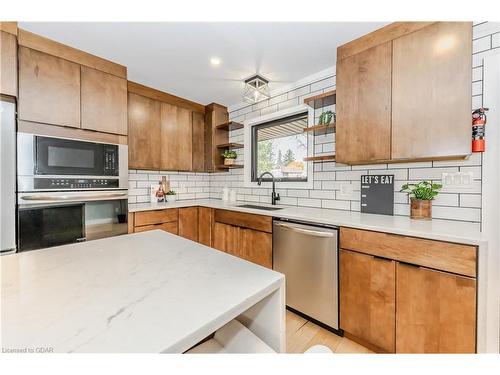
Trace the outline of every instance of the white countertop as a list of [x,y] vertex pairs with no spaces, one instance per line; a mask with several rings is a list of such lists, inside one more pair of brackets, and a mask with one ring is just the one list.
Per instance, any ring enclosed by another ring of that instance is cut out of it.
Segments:
[[51,347],[57,352],[183,352],[283,285],[283,275],[183,238],[158,230],[21,253],[0,257],[2,286],[2,345],[3,349]]
[[270,206],[262,203],[240,202],[230,204],[217,199],[205,199],[201,200],[179,200],[175,202],[158,204],[152,203],[129,204],[129,212],[135,212],[171,208],[176,208],[194,206],[199,206],[237,211],[289,219],[329,225],[349,227],[431,239],[475,245],[486,245],[486,240],[478,228],[477,224],[465,222],[434,219],[430,221],[412,220],[408,217],[368,214],[350,211],[292,206],[276,206],[284,209],[272,211],[244,208],[237,205],[250,204],[261,206]]

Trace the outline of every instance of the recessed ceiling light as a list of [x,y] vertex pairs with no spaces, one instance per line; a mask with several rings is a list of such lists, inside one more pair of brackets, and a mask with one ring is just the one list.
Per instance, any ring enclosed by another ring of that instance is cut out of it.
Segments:
[[221,62],[219,58],[215,57],[212,57],[210,60],[211,65],[214,66],[219,66]]

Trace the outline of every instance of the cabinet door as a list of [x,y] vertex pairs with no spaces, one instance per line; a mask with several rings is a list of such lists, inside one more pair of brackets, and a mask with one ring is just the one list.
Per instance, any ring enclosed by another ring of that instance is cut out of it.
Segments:
[[122,78],[90,68],[81,66],[81,128],[86,129],[122,135],[127,135],[127,80]]
[[19,47],[19,118],[22,120],[80,128],[80,65],[40,52],[24,47]]
[[184,208],[179,208],[179,236],[189,239],[196,242],[198,241],[199,234],[198,227],[198,207],[188,207]]
[[199,242],[207,246],[212,246],[212,236],[213,214],[213,209],[205,207],[199,207],[198,212],[198,226],[199,228],[198,232],[199,238]]
[[387,42],[337,62],[336,108],[337,112],[336,135],[336,161],[340,163],[355,164],[381,161],[390,159],[391,143],[391,57],[392,49],[391,42]]
[[6,32],[0,31],[0,93],[6,95],[17,96],[17,47],[16,36]]
[[161,105],[161,169],[166,170],[177,170],[188,171],[192,169],[192,124],[191,111],[187,109],[162,102]]
[[129,167],[133,169],[148,169],[159,170],[161,167],[161,125],[160,102],[136,94],[128,93],[128,141]]
[[411,159],[462,156],[471,154],[471,116],[470,112],[471,94],[471,81],[472,25],[467,22],[438,22],[432,25],[393,41],[392,152],[392,159]]
[[400,263],[398,263],[396,288],[397,292],[396,335],[396,353],[474,353],[476,349],[476,283],[475,279]]
[[170,233],[177,235],[178,233],[178,222],[168,222],[170,223],[151,224],[153,225],[138,226],[134,228],[134,232],[139,233],[137,232],[141,232],[153,230],[163,230]]
[[241,258],[255,263],[268,268],[272,268],[272,234],[245,228],[239,228],[238,235],[238,246],[236,250],[233,254]]
[[226,224],[215,222],[214,224],[212,246],[216,249],[232,254],[235,254],[238,248],[238,227]]
[[192,155],[192,171],[204,171],[205,165],[205,118],[204,114],[197,112],[192,112],[192,138],[193,142]]
[[370,344],[384,352],[395,353],[395,262],[363,254],[340,249],[340,327],[366,344]]

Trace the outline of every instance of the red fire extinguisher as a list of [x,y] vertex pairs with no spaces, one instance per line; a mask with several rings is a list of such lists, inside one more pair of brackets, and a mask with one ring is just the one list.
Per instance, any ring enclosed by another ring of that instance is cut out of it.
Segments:
[[486,112],[490,109],[482,107],[477,109],[472,112],[472,152],[485,152],[485,127],[487,119],[486,116]]

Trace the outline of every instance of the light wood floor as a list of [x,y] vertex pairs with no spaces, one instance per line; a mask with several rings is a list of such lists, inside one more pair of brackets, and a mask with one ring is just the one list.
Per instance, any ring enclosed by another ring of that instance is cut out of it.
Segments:
[[373,353],[372,351],[344,337],[341,337],[287,310],[286,313],[286,337],[287,353],[302,353],[314,345],[324,345],[328,347],[335,353],[353,353],[357,354],[366,353]]

